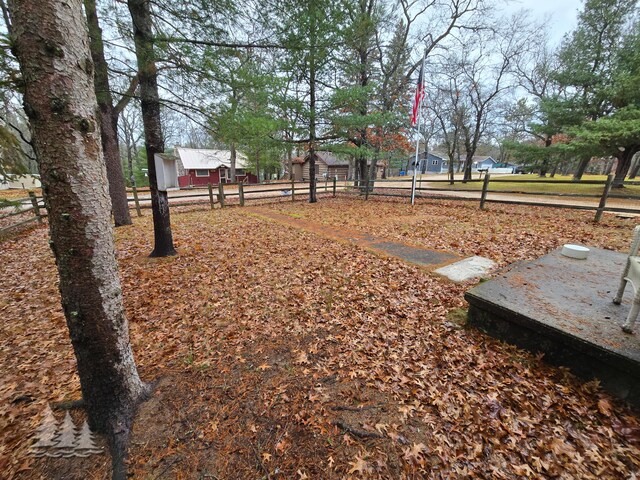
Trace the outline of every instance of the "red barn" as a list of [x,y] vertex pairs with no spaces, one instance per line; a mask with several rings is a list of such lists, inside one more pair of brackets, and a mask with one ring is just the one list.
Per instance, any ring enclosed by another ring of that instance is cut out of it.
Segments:
[[[192,149],[192,148],[175,147],[175,153],[177,160],[179,186],[182,188],[192,186],[204,186],[208,184],[226,183],[230,182],[230,161],[231,155],[229,150]],[[258,183],[258,178],[247,170],[248,166],[246,156],[237,151],[236,160],[236,181],[247,183]]]

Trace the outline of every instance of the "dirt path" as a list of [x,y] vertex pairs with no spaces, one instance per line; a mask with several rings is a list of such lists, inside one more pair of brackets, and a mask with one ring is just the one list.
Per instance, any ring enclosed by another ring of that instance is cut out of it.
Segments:
[[438,251],[394,241],[349,229],[343,229],[317,223],[292,216],[278,213],[270,209],[255,207],[251,207],[247,209],[250,214],[267,219],[328,238],[342,242],[348,242],[359,246],[371,252],[384,257],[391,256],[416,265],[433,269],[449,264],[461,258],[447,252]]

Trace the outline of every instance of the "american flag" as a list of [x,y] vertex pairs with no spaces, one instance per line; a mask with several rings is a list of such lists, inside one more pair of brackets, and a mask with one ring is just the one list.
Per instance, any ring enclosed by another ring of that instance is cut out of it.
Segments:
[[414,100],[411,117],[411,125],[414,126],[417,124],[421,105],[423,99],[425,95],[425,89],[423,77],[424,69],[424,61],[423,61],[420,68],[418,80]]

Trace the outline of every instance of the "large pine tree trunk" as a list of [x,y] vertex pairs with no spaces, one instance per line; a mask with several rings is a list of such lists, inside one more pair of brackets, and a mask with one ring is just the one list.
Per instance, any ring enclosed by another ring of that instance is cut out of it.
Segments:
[[150,255],[152,257],[161,257],[176,254],[173,243],[167,192],[158,190],[155,163],[155,154],[164,152],[164,140],[161,126],[160,105],[157,81],[157,71],[155,62],[150,4],[148,0],[128,0],[128,7],[132,18],[140,89],[141,108],[145,135],[145,142],[154,227],[154,248]]
[[635,146],[633,147],[627,148],[617,156],[618,161],[614,179],[612,187],[617,188],[622,188],[624,185],[624,181],[627,174],[631,166],[634,155],[640,150],[640,146]]
[[82,391],[91,426],[101,432],[111,432],[116,444],[128,435],[136,405],[146,396],[148,388],[139,378],[131,349],[118,274],[110,216],[111,205],[109,198],[98,123],[92,64],[81,0],[10,0],[9,5],[13,21],[15,50],[25,82],[24,103],[30,122],[48,210],[52,250],[55,256],[60,279],[59,289],[77,363]]
[[117,135],[117,125],[118,117],[114,110],[108,76],[108,67],[105,59],[101,28],[98,19],[95,0],[84,0],[85,11],[89,29],[91,53],[94,65],[95,75],[94,79],[96,95],[99,109],[99,120],[104,158],[106,168],[114,221],[116,226],[128,225],[132,223],[128,206],[125,182],[120,159],[120,154]]

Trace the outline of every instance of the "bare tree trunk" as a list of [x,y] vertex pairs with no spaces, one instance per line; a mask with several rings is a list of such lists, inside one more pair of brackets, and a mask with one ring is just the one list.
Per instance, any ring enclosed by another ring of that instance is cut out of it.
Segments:
[[463,174],[463,182],[465,182],[472,179],[472,175],[473,153],[475,152],[469,152],[469,150],[466,156]]
[[[287,144],[287,163],[289,174],[289,179],[294,180],[295,180],[295,177],[293,172],[292,153],[292,146],[291,144]],[[292,136],[288,134],[287,135],[289,140],[292,140]]]
[[128,206],[125,182],[121,164],[117,133],[117,127],[118,117],[114,110],[108,76],[108,69],[104,54],[104,50],[102,38],[102,33],[97,16],[95,0],[84,0],[85,11],[89,28],[91,55],[93,60],[95,76],[94,76],[96,96],[99,109],[99,119],[104,157],[106,168],[110,195],[115,226],[130,225],[132,222]]
[[316,140],[316,59],[317,22],[316,15],[317,15],[315,2],[312,0],[309,3],[310,16],[309,43],[310,47],[309,52],[309,75],[310,97],[309,103],[310,109],[309,136],[309,172],[310,176],[309,195],[309,203],[317,203],[316,188],[316,172],[315,174],[316,160],[315,146]]
[[164,142],[160,114],[160,107],[153,42],[152,23],[149,0],[128,0],[128,7],[132,18],[140,88],[141,107],[145,136],[145,142],[154,227],[154,248],[150,255],[152,257],[162,257],[176,254],[173,243],[167,192],[158,190],[155,163],[155,154],[164,152]]
[[133,132],[133,127],[129,122],[126,117],[123,117],[122,128],[122,135],[124,142],[127,154],[127,165],[129,180],[131,186],[135,186],[136,184],[135,176],[133,166],[133,159],[137,154]]
[[545,157],[542,161],[539,172],[538,176],[542,178],[545,178],[547,174],[548,170],[548,158]]
[[110,434],[114,463],[114,478],[125,478],[126,441],[138,403],[144,399],[150,389],[139,378],[131,349],[116,262],[112,228],[110,224],[110,205],[98,123],[92,63],[81,0],[10,0],[9,7],[13,22],[15,52],[25,81],[24,106],[30,120],[49,216],[51,243],[59,274],[61,299],[77,363],[83,397],[92,428]]
[[583,156],[579,161],[575,172],[573,176],[573,181],[580,181],[592,157],[588,156]]
[[256,175],[258,183],[261,183],[260,176],[260,150],[258,149],[256,149],[255,153],[256,171]]
[[127,161],[129,177],[130,183],[132,187],[136,186],[136,182],[134,173],[133,168],[133,155],[132,153],[133,147],[129,145],[127,145]]
[[617,156],[618,162],[612,187],[615,188],[622,188],[624,185],[624,181],[627,174],[631,166],[632,161],[634,156],[640,149],[640,145],[636,145],[638,146],[628,147],[622,152]]
[[628,179],[635,179],[638,173],[638,170],[640,170],[640,154],[639,156],[637,152],[632,162],[632,166],[631,166],[629,175]]
[[233,183],[237,182],[236,181],[236,168],[237,154],[235,144],[235,142],[231,142],[230,147],[230,181]]

